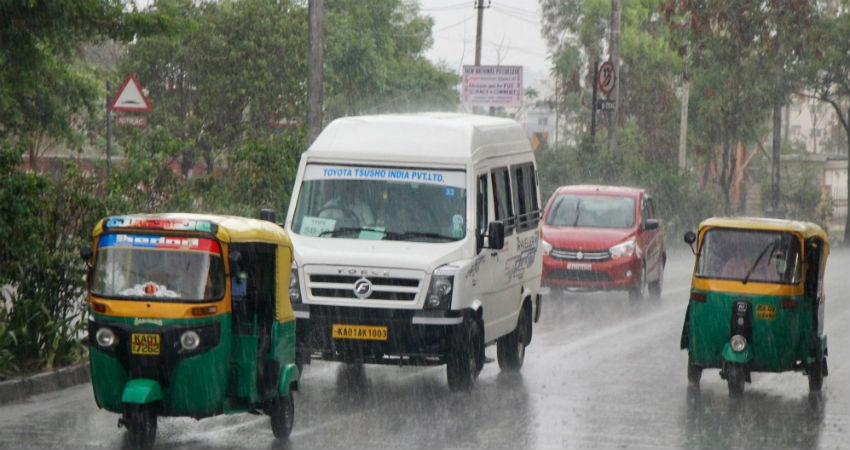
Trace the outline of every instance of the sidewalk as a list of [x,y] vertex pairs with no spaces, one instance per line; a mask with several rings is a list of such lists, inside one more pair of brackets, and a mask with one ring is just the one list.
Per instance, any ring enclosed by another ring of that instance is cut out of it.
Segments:
[[34,395],[55,391],[90,381],[90,366],[88,362],[81,364],[39,374],[32,376],[12,379],[0,382],[0,404],[9,403],[22,400]]

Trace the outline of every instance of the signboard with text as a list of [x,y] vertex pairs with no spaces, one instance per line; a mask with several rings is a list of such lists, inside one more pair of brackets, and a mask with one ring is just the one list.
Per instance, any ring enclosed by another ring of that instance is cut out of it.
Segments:
[[523,86],[522,79],[522,66],[463,66],[463,80],[462,103],[469,106],[509,106],[518,107],[522,105]]

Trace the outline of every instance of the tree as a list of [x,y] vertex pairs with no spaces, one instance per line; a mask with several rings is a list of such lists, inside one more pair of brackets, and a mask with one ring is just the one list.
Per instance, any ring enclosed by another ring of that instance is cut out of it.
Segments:
[[383,0],[364,2],[353,0],[327,0],[326,5],[326,29],[325,118],[330,119],[342,116],[368,113],[455,109],[459,96],[454,88],[459,82],[458,76],[445,67],[434,67],[423,54],[432,43],[430,35],[433,22],[432,18],[419,16],[417,3],[398,0]]
[[[810,96],[827,103],[832,106],[846,135],[848,162],[848,173],[850,173],[850,38],[850,11],[846,6],[842,9],[826,9],[821,13],[819,24],[813,29],[825,38],[819,39],[813,38],[815,54],[807,71],[807,85]],[[850,214],[847,214],[844,229],[843,240],[846,245],[850,245]],[[850,176],[848,178],[848,192],[850,192]]]
[[[805,43],[786,30],[809,26],[811,9],[806,1],[752,0],[735,1],[691,0],[671,0],[661,3],[661,9],[673,31],[672,41],[686,59],[686,71],[691,78],[692,97],[689,114],[696,139],[709,167],[713,168],[715,181],[723,193],[725,214],[731,213],[730,188],[738,175],[735,147],[740,143],[755,143],[765,132],[763,124],[777,101],[784,103],[793,91],[798,79],[800,55],[806,48]],[[778,84],[772,74],[778,65],[784,72],[784,83]]]

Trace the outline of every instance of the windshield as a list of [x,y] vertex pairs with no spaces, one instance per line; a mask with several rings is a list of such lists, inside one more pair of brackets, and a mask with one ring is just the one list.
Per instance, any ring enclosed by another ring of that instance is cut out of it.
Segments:
[[91,288],[93,294],[101,297],[146,300],[198,302],[218,300],[223,297],[225,290],[224,271],[219,243],[213,239],[205,238],[126,234],[105,234],[99,241]]
[[716,228],[707,231],[704,236],[698,259],[696,273],[698,277],[726,279],[748,282],[752,281],[794,284],[800,282],[801,272],[800,243],[796,236],[790,233]]
[[447,242],[463,239],[466,235],[466,206],[465,171],[402,168],[392,167],[334,166],[311,164],[306,168],[292,224],[292,231],[297,234],[327,238],[394,240],[429,242]]
[[635,224],[635,201],[634,197],[608,196],[580,195],[566,194],[556,197],[545,220],[546,225],[560,226],[606,228],[632,228]]

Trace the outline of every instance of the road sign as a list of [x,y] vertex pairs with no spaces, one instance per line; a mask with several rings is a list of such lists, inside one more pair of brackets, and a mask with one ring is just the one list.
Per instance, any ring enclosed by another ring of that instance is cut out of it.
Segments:
[[608,95],[613,91],[616,79],[615,68],[612,61],[605,61],[600,67],[598,73],[597,85],[603,94]]
[[603,111],[612,111],[615,109],[616,103],[614,100],[597,100],[597,103],[596,108]]
[[126,78],[121,88],[109,107],[110,111],[141,112],[150,112],[152,108],[148,100],[142,91],[139,83],[134,74],[130,73]]
[[522,88],[522,66],[467,66],[463,66],[463,80],[462,103],[466,105],[475,106],[521,106],[523,93]]
[[146,127],[147,123],[145,116],[137,116],[116,116],[116,124],[121,125],[126,125],[138,127]]

